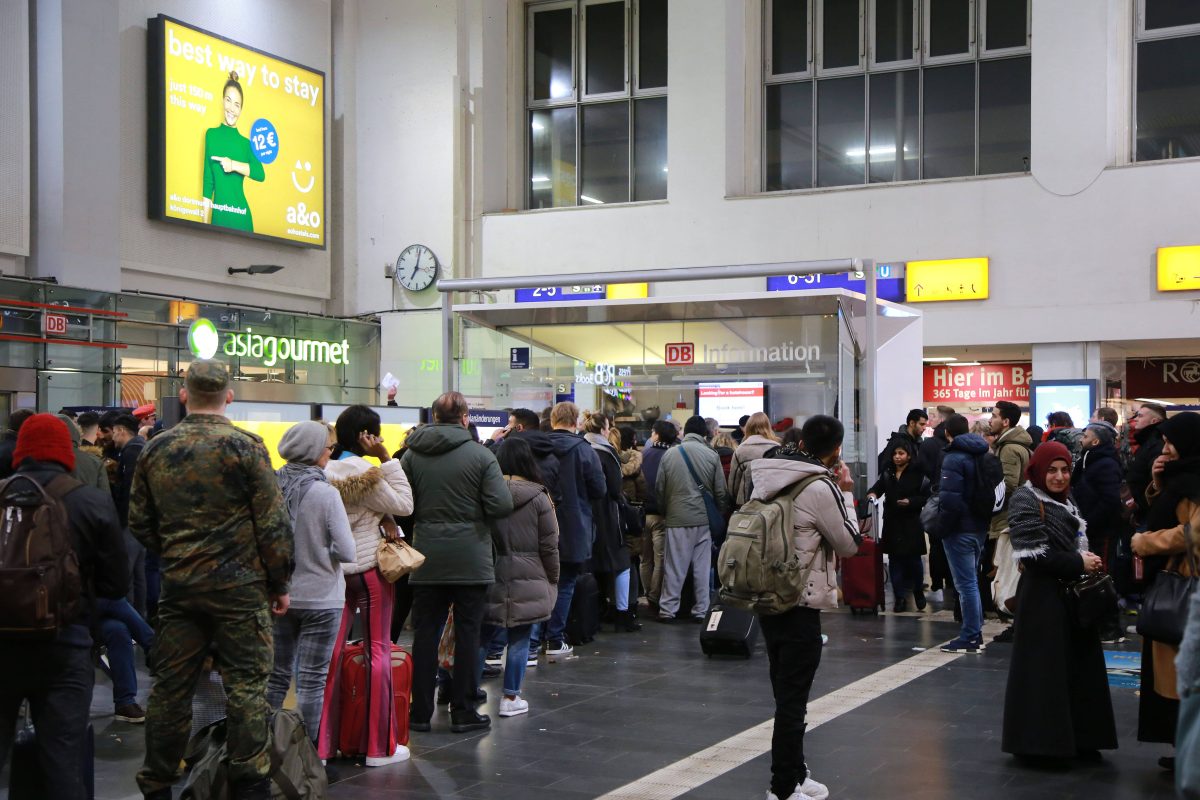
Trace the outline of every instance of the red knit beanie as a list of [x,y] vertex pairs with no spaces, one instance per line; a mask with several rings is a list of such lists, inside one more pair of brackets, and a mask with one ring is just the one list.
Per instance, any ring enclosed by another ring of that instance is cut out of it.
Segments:
[[21,426],[18,433],[17,442],[12,458],[13,467],[18,467],[23,460],[28,458],[37,461],[55,462],[62,465],[69,471],[73,471],[75,466],[75,455],[70,434],[64,422],[52,414],[42,413],[28,418]]

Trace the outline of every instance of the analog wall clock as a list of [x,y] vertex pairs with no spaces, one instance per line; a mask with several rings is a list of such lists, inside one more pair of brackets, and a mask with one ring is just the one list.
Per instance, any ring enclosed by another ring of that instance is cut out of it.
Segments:
[[404,288],[414,292],[424,290],[433,284],[439,273],[441,265],[437,257],[429,247],[419,244],[413,244],[403,250],[397,260],[395,268],[395,278]]

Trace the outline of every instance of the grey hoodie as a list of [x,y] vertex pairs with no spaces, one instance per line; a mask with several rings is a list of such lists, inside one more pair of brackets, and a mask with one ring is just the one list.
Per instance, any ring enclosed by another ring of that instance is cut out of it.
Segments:
[[850,493],[838,489],[828,469],[821,464],[784,458],[756,459],[750,465],[753,488],[751,499],[768,501],[811,475],[818,474],[829,476],[829,480],[819,480],[806,487],[793,501],[793,526],[795,546],[802,562],[809,562],[809,578],[800,606],[817,609],[833,609],[838,607],[836,569],[833,555],[848,557],[856,554],[861,541],[856,524],[850,519],[855,500]]

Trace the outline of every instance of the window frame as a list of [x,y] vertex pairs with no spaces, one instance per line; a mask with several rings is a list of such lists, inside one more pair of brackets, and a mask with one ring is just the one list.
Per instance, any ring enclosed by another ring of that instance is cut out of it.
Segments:
[[640,88],[640,68],[641,42],[640,27],[641,3],[633,0],[627,0],[628,16],[628,25],[631,38],[631,46],[628,87],[630,98],[643,97],[666,96],[668,92],[670,76],[668,64],[667,86]]
[[1136,0],[1135,8],[1134,33],[1135,44],[1142,41],[1170,38],[1177,38],[1185,36],[1200,34],[1200,23],[1147,30],[1145,26],[1146,14],[1146,0]]
[[[669,100],[669,73],[667,86],[638,89],[640,44],[637,16],[640,10],[640,0],[528,0],[520,9],[525,16],[524,64],[526,73],[524,105],[521,109],[522,149],[520,181],[523,209],[537,211],[639,202],[662,202],[666,200],[635,201],[635,123],[638,100],[659,97]],[[588,106],[622,102],[627,106],[626,199],[609,203],[592,203],[583,201],[584,116]],[[534,113],[566,108],[575,110],[575,203],[570,206],[533,207],[532,162],[532,117]],[[534,21],[537,14],[570,8],[572,15],[572,95],[568,98],[533,101],[534,62]],[[592,5],[618,4],[624,8],[623,29],[624,91],[586,94],[586,8]]]
[[773,15],[771,11],[771,0],[763,0],[764,19],[762,40],[763,56],[763,84],[792,82],[813,77],[815,73],[815,34],[812,22],[815,18],[814,3],[818,0],[805,0],[805,12],[810,23],[807,27],[806,45],[806,59],[807,69],[801,72],[775,73],[773,62]]
[[866,31],[868,46],[867,71],[876,73],[894,70],[900,70],[921,65],[921,17],[921,9],[922,3],[917,0],[907,0],[912,4],[913,27],[911,58],[884,62],[876,61],[877,45],[877,30],[876,25],[878,0],[869,0],[866,24]]
[[858,0],[858,63],[851,66],[827,68],[823,66],[824,48],[824,8],[827,0],[813,0],[815,4],[812,19],[811,45],[813,49],[810,58],[810,71],[818,77],[841,77],[865,73],[867,59],[866,46],[866,0]]
[[[581,0],[577,14],[579,19],[577,48],[578,54],[578,80],[576,94],[579,103],[608,101],[629,98],[631,94],[631,59],[633,55],[630,6],[632,0]],[[624,88],[619,91],[590,94],[587,90],[588,67],[587,52],[587,10],[589,6],[621,4],[623,11],[623,52]]]
[[[579,94],[580,62],[578,49],[579,23],[576,0],[555,0],[554,2],[532,3],[526,6],[526,18],[525,63],[526,69],[525,92],[525,104],[526,110],[555,107],[578,103]],[[563,9],[570,9],[572,17],[571,52],[572,93],[570,98],[544,99],[534,100],[534,26],[536,14]]]
[[958,63],[977,60],[979,56],[979,43],[978,8],[977,0],[965,0],[969,5],[969,35],[970,39],[967,51],[943,56],[931,56],[930,47],[931,0],[922,0],[921,5],[921,66],[934,66]]
[[978,0],[979,4],[978,29],[978,43],[979,59],[1000,58],[1022,54],[1031,53],[1032,35],[1032,0],[1026,0],[1026,25],[1025,42],[1024,46],[991,49],[987,49],[987,7],[991,0]]

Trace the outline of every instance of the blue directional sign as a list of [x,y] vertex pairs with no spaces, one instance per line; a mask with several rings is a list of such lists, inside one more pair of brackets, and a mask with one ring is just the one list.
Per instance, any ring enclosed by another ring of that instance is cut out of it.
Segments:
[[[835,273],[833,274],[820,274],[771,276],[767,278],[767,291],[796,291],[841,288],[866,294],[865,279],[855,277],[849,273]],[[903,277],[895,277],[892,265],[882,264],[877,266],[877,294],[880,299],[896,302],[904,302],[906,298]]]
[[525,369],[529,369],[530,365],[530,347],[512,347],[510,350],[510,370]]
[[606,299],[606,285],[580,285],[578,286],[525,288],[515,290],[515,301],[519,303],[546,302],[553,302],[565,300],[585,300]]

